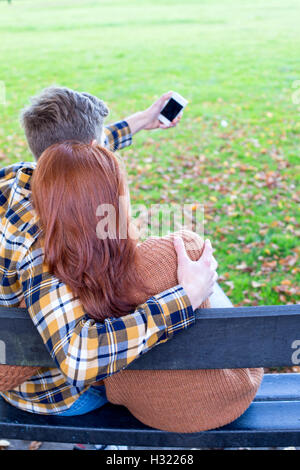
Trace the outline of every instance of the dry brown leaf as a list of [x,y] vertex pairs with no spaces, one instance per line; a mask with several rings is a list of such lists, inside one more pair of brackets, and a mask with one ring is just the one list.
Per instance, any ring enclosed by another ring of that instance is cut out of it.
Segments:
[[292,266],[296,264],[298,257],[297,255],[293,256],[294,255],[290,255],[286,257],[279,260],[280,265]]
[[296,286],[282,285],[282,284],[278,286],[274,286],[273,289],[278,293],[282,293],[286,295],[293,296],[300,295],[300,287]]
[[42,442],[37,441],[33,441],[29,444],[28,449],[29,450],[37,450],[41,447],[42,443]]

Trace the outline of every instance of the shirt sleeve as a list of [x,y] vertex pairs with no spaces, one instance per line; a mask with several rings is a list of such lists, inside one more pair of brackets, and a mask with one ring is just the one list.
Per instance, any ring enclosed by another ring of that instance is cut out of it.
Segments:
[[43,262],[43,252],[40,246],[36,246],[37,240],[30,249],[20,264],[19,274],[28,311],[51,356],[67,379],[72,385],[81,387],[103,379],[116,372],[126,367],[139,356],[154,346],[166,341],[178,332],[192,325],[196,319],[189,300],[184,290],[180,285],[152,297],[144,304],[138,307],[134,313],[120,318],[110,318],[101,323],[97,323],[86,315],[78,299],[74,297],[70,289],[47,271],[47,267]]
[[132,145],[132,135],[128,123],[125,121],[119,121],[109,126],[106,126],[104,130],[105,135],[105,139],[104,143],[105,147],[114,152],[115,151],[126,147]]

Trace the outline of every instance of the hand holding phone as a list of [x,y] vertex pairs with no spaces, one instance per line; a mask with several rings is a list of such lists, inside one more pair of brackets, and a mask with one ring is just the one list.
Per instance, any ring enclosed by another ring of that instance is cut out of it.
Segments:
[[179,114],[185,107],[188,103],[189,102],[185,99],[179,94],[175,92],[174,91],[171,97],[165,104],[158,117],[159,121],[166,125],[170,125],[171,123]]

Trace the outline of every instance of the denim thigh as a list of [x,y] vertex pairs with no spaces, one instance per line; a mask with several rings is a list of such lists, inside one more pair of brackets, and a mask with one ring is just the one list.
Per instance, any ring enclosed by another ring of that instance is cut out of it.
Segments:
[[55,415],[59,416],[73,416],[85,414],[96,409],[100,408],[108,402],[106,395],[105,386],[101,385],[102,386],[92,386],[77,399],[70,408]]

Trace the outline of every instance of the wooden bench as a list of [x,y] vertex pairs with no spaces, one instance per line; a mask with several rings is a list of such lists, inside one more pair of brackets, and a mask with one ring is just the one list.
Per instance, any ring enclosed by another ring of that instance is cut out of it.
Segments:
[[[193,448],[266,447],[300,446],[300,374],[295,373],[281,374],[266,374],[254,401],[245,413],[238,419],[230,424],[218,429],[198,433],[188,434],[170,433],[149,428],[138,421],[123,407],[108,404],[99,410],[77,417],[61,417],[37,415],[18,410],[0,399],[0,438],[71,443],[126,445],[136,447],[170,448],[174,447]],[[207,309],[197,313],[196,324],[167,342],[154,348],[131,364],[130,369],[196,369],[207,368],[276,367],[297,365],[300,361],[300,305],[245,307],[220,309]],[[10,364],[53,366],[53,362],[46,350],[26,310],[18,309],[0,308],[0,362]]]

